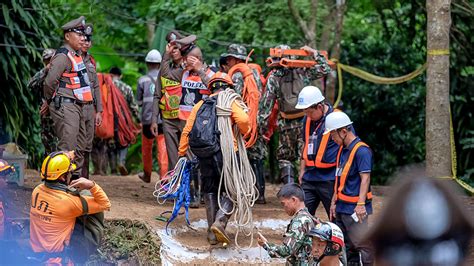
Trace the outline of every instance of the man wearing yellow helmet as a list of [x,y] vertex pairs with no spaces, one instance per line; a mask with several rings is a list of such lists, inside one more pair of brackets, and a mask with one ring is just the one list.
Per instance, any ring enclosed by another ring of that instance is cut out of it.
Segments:
[[81,202],[81,198],[69,192],[74,189],[78,191],[89,190],[92,196],[81,196],[87,203],[88,209],[87,214],[95,214],[109,209],[111,205],[107,196],[99,185],[92,181],[82,177],[76,180],[70,181],[72,173],[76,169],[76,165],[72,161],[74,158],[74,152],[55,152],[47,156],[42,165],[41,170],[41,178],[44,182],[36,187],[32,194],[30,213],[30,243],[32,250],[45,259],[47,264],[61,264],[62,259],[69,256],[64,251],[70,242],[72,233],[75,225],[76,218],[82,215],[84,211]]

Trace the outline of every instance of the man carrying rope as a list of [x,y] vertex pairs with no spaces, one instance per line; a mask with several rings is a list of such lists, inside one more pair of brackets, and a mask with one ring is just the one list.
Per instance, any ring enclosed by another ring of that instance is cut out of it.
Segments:
[[[208,225],[208,234],[207,239],[210,244],[214,245],[220,242],[226,245],[231,241],[225,231],[226,226],[234,207],[233,201],[226,196],[228,195],[222,195],[220,202],[220,210],[217,209],[218,203],[218,197],[221,175],[223,167],[223,154],[220,148],[219,132],[217,128],[216,104],[218,96],[225,90],[233,87],[233,82],[225,73],[217,72],[208,83],[208,87],[212,93],[208,99],[199,101],[192,109],[185,126],[180,141],[178,156],[185,156],[190,146],[192,151],[199,157],[199,166],[201,170],[202,184],[202,192],[204,195]],[[249,117],[243,107],[239,104],[238,99],[234,99],[231,106],[230,115],[232,125],[236,125],[240,133],[236,132],[234,133],[244,135],[250,131],[250,124]],[[197,144],[206,142],[205,137],[214,140],[214,145],[206,145],[196,148]],[[234,151],[238,153],[237,142],[234,137]],[[207,128],[215,134],[198,134],[201,133],[208,133]],[[207,105],[213,105],[209,109]]]
[[[258,104],[263,88],[262,82],[259,71],[253,67],[257,64],[246,64],[247,54],[247,50],[243,45],[235,44],[230,44],[226,52],[220,56],[226,60],[226,65],[229,69],[227,72],[231,77],[234,84],[234,91],[243,97],[249,109],[255,109],[255,117],[249,117],[255,121],[255,132],[258,132],[256,125],[257,120]],[[261,204],[265,204],[265,199],[264,195],[265,189],[265,182],[263,170],[263,163],[266,153],[266,144],[261,136],[258,136],[253,145],[249,145],[247,150],[250,162],[257,179],[257,185],[259,192],[259,197],[256,203]],[[253,95],[259,95],[259,97],[252,98]],[[247,80],[252,78],[254,82]]]

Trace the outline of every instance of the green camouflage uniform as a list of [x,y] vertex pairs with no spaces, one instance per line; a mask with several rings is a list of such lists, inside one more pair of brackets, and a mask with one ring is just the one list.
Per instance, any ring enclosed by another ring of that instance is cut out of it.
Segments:
[[[279,135],[279,145],[277,151],[277,158],[279,162],[279,168],[281,169],[290,165],[294,162],[298,162],[304,145],[302,138],[302,129],[303,127],[301,118],[295,119],[284,119],[280,115],[278,119]],[[259,107],[259,126],[262,130],[267,127],[266,123],[271,113],[273,107],[276,100],[282,99],[279,81],[280,79],[289,73],[289,70],[284,68],[277,68],[271,72],[267,80],[265,93],[261,99]],[[301,69],[301,73],[305,86],[311,85],[312,81],[320,78],[330,73],[330,68],[326,59],[318,53],[315,57],[317,63],[314,67],[307,69]]]
[[303,208],[295,214],[290,222],[284,235],[283,243],[280,245],[269,243],[264,244],[264,248],[272,258],[287,258],[287,265],[317,265],[313,261],[311,254],[312,246],[312,238],[306,235],[314,226],[315,220],[309,213],[307,208]]
[[[50,115],[48,114],[41,117],[41,137],[45,150],[45,154],[49,154],[52,152],[57,150],[58,139],[54,134],[54,125]],[[32,92],[35,98],[38,99],[39,106],[41,106],[43,102],[43,96],[42,98],[44,80],[47,74],[47,68],[45,67],[35,74],[30,80],[28,84],[28,87]]]

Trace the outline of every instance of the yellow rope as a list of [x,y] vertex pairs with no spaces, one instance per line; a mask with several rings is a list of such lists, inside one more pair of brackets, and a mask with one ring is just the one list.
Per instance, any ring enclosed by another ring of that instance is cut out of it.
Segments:
[[[397,84],[406,82],[413,79],[423,73],[427,67],[427,63],[424,63],[423,66],[412,72],[403,76],[399,77],[390,78],[377,76],[360,69],[340,63],[337,59],[332,59],[330,60],[336,62],[337,66],[338,84],[339,82],[338,91],[338,95],[333,107],[337,108],[342,97],[343,89],[343,85],[342,72],[343,70],[355,76],[367,81],[378,84]],[[454,179],[457,183],[465,189],[469,194],[474,195],[474,188],[462,180],[457,177],[457,161],[455,145],[453,124],[452,121],[451,109],[449,109],[450,117],[450,136],[452,176],[438,177],[441,178]],[[449,55],[449,49],[434,49],[432,50],[428,50],[427,54],[432,56],[445,55]]]
[[429,55],[435,56],[442,55],[449,55],[450,53],[449,49],[431,49],[433,50],[428,50],[427,53]]

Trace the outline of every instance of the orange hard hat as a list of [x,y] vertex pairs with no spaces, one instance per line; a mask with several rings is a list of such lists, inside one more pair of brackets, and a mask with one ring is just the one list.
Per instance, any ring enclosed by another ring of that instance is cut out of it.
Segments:
[[219,71],[213,75],[209,81],[208,86],[212,91],[221,87],[222,87],[223,83],[227,84],[227,87],[232,86],[234,85],[232,80],[230,77],[230,76],[223,72]]

